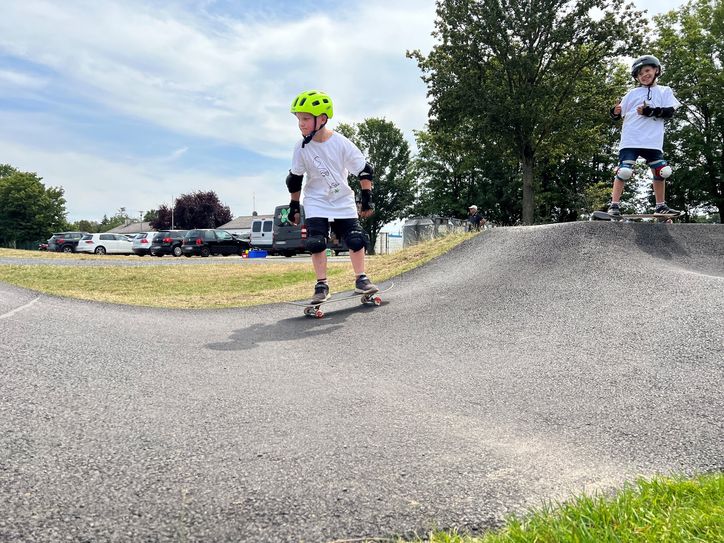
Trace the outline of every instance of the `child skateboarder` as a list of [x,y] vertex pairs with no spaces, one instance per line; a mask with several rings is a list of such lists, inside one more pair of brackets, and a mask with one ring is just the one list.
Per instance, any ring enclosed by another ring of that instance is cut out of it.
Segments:
[[[307,232],[306,248],[311,254],[317,281],[314,288],[313,302],[323,302],[329,298],[326,249],[331,227],[337,238],[345,241],[350,253],[350,258],[355,275],[355,292],[361,294],[373,294],[379,290],[365,274],[365,253],[369,240],[357,217],[367,218],[373,214],[374,207],[372,199],[373,169],[357,147],[344,136],[326,127],[327,121],[333,117],[333,106],[331,98],[325,92],[310,90],[301,93],[292,101],[291,112],[296,116],[302,139],[295,146],[290,170],[286,182],[291,198],[289,209],[290,220],[296,224],[299,220],[300,204],[304,174],[307,178],[303,190]],[[359,177],[361,188],[361,210],[358,211],[354,192],[347,181],[349,171]]]
[[654,215],[663,217],[680,215],[679,211],[669,208],[665,201],[665,180],[674,172],[663,157],[664,120],[672,117],[676,109],[681,105],[674,95],[672,89],[666,86],[657,85],[656,80],[662,71],[660,61],[655,57],[648,54],[637,59],[632,65],[631,74],[640,85],[627,93],[622,100],[613,107],[610,112],[613,119],[623,119],[623,124],[619,149],[619,164],[614,178],[612,196],[608,212],[613,219],[621,218],[620,199],[624,189],[625,182],[632,177],[634,165],[639,156],[645,159],[653,174],[653,187],[656,200]]

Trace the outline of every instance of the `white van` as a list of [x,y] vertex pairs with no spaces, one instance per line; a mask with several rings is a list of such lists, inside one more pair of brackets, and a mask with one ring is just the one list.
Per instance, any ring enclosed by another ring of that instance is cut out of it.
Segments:
[[271,251],[273,244],[273,230],[274,220],[271,218],[258,218],[252,220],[251,229],[250,245],[254,248],[264,250]]

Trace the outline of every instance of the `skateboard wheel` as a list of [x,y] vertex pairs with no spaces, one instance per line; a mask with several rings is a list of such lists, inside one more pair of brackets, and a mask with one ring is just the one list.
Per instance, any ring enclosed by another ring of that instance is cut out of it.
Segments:
[[315,318],[320,319],[324,317],[324,313],[322,310],[318,309],[314,312],[314,314]]
[[380,297],[375,297],[373,300],[373,301],[376,306],[380,306],[382,301]]

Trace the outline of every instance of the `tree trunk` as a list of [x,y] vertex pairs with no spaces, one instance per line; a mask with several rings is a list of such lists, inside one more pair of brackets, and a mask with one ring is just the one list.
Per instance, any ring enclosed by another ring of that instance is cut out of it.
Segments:
[[533,153],[527,150],[523,153],[522,162],[522,176],[523,190],[522,213],[522,221],[524,225],[532,225],[534,218],[534,193],[533,182],[534,160]]

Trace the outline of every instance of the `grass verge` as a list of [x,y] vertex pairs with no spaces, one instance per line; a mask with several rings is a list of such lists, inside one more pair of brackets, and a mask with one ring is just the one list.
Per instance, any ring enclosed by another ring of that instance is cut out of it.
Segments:
[[[239,307],[302,299],[311,293],[314,276],[311,263],[267,262],[250,264],[236,259],[235,263],[218,263],[189,265],[129,266],[55,266],[51,264],[0,264],[0,281],[48,294],[95,301],[164,308],[220,308]],[[366,272],[378,283],[411,270],[448,251],[476,234],[454,234],[414,246],[393,254],[367,257]],[[328,276],[332,292],[350,290],[354,276],[350,263],[329,263]],[[76,258],[81,260],[105,258],[94,255],[69,255],[0,249],[0,258],[26,258],[28,254],[55,257],[64,260]]]
[[424,540],[433,543],[551,543],[574,542],[616,543],[637,542],[645,543],[724,542],[724,473],[712,473],[691,478],[679,477],[662,477],[649,480],[641,479],[627,486],[612,498],[601,496],[582,496],[565,503],[546,506],[521,519],[509,518],[504,529],[479,537],[471,537],[448,532],[433,532]]

